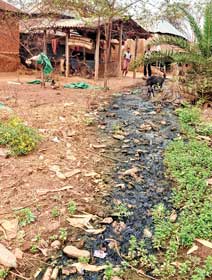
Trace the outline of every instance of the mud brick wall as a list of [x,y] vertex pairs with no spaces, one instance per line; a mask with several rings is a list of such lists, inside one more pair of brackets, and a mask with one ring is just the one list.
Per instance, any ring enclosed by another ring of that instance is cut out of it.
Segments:
[[16,71],[18,68],[20,62],[19,59],[19,24],[17,16],[13,16],[7,12],[0,11],[0,72],[9,72]]

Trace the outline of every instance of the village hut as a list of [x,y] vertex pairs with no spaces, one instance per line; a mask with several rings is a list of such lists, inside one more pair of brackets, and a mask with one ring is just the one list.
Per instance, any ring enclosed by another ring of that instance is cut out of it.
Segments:
[[[36,37],[39,33],[40,43],[40,51],[42,50],[51,58],[57,62],[61,57],[65,56],[66,60],[66,76],[68,76],[73,69],[78,60],[84,62],[91,69],[95,72],[95,77],[103,76],[104,72],[105,56],[105,51],[106,47],[105,42],[105,22],[100,19],[92,20],[83,18],[79,19],[74,18],[70,19],[53,19],[46,17],[41,20],[40,18],[27,20],[22,23],[21,34],[26,38],[28,34],[34,34]],[[121,73],[122,50],[124,42],[128,39],[133,39],[137,43],[139,38],[147,39],[150,36],[148,32],[140,26],[137,22],[132,19],[123,20],[120,18],[114,18],[112,24],[112,36],[108,74],[110,76],[117,76]],[[36,39],[36,44],[39,42]],[[137,48],[135,47],[134,54]]]
[[19,36],[19,23],[18,16],[20,12],[18,9],[11,5],[1,0],[0,1],[0,56],[0,72],[12,72],[17,70],[19,66],[19,47],[20,43]]

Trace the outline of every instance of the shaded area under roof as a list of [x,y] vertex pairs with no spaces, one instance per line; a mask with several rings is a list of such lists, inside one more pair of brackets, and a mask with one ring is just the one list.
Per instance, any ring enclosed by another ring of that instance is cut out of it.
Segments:
[[12,5],[4,1],[0,0],[0,10],[6,11],[9,12],[14,12],[16,13],[21,11]]
[[183,33],[178,30],[171,24],[167,21],[163,20],[158,22],[153,26],[152,27],[149,31],[152,33],[167,34],[168,34],[184,38],[186,39],[186,37]]

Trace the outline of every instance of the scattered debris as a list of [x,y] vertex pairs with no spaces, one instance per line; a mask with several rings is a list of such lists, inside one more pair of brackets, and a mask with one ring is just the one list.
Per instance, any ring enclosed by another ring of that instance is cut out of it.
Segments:
[[81,263],[75,263],[70,266],[75,267],[76,267],[77,271],[81,274],[83,274],[84,271],[97,272],[101,271],[106,269],[108,267],[105,265],[99,266],[87,264]]
[[138,179],[138,175],[137,175],[139,171],[137,167],[134,167],[130,169],[125,171],[122,175],[125,176],[130,176],[137,180]]
[[16,268],[17,266],[16,256],[10,251],[2,244],[0,242],[0,264],[1,264],[6,267],[12,267]]
[[176,212],[174,211],[173,211],[170,216],[170,221],[174,223],[175,221],[176,223],[177,217],[178,217]]
[[0,157],[7,158],[8,158],[10,154],[10,150],[6,148],[0,148]]
[[212,242],[210,242],[206,240],[201,239],[197,239],[195,240],[204,246],[209,248],[212,249]]
[[94,220],[94,216],[91,214],[87,214],[89,215],[73,215],[72,218],[68,218],[67,220],[71,226],[83,229],[88,228],[92,228],[92,224],[91,226],[90,222],[93,218]]
[[62,244],[61,243],[59,240],[56,240],[51,243],[51,247],[54,249],[58,249],[56,250],[60,249]]
[[63,252],[67,255],[72,258],[79,258],[81,257],[84,258],[82,257],[86,258],[90,258],[90,252],[86,250],[81,250],[74,246],[66,246],[63,250]]
[[1,228],[2,227],[5,231],[7,241],[8,240],[10,240],[16,238],[18,230],[18,219],[15,219],[11,220],[6,220],[0,221]]
[[20,260],[24,259],[23,258],[24,253],[23,252],[21,249],[17,248],[16,248],[14,252],[15,257]]
[[114,134],[113,137],[114,139],[122,141],[126,138],[125,137],[124,135]]
[[193,246],[193,247],[188,250],[187,255],[189,255],[198,250],[198,246],[196,245]]
[[107,253],[105,251],[101,250],[95,250],[94,253],[94,257],[95,257],[103,259],[107,256]]
[[53,280],[57,280],[58,278],[59,272],[59,268],[57,267],[56,266],[53,270],[52,274],[50,279]]
[[42,280],[50,280],[51,279],[52,271],[53,273],[53,268],[52,267],[48,267],[45,272],[44,276],[43,276]]
[[113,222],[113,218],[112,217],[108,217],[104,219],[100,222],[103,224],[112,224]]
[[152,232],[147,228],[145,228],[143,233],[144,237],[149,238],[151,239],[152,237]]
[[43,189],[35,191],[37,192],[37,194],[41,196],[46,194],[50,192],[58,192],[67,190],[75,188],[72,186],[64,186],[64,187],[57,189],[45,189],[41,190]]

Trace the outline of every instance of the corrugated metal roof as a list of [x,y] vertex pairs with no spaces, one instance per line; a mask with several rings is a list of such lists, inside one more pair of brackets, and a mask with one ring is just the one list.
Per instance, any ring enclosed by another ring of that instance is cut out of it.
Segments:
[[154,33],[158,33],[167,34],[178,36],[185,38],[185,35],[174,27],[173,25],[168,22],[164,20],[165,21],[160,21],[155,24],[151,29],[150,27],[150,32]]
[[8,3],[4,1],[0,0],[0,10],[12,12],[20,12],[20,10]]

